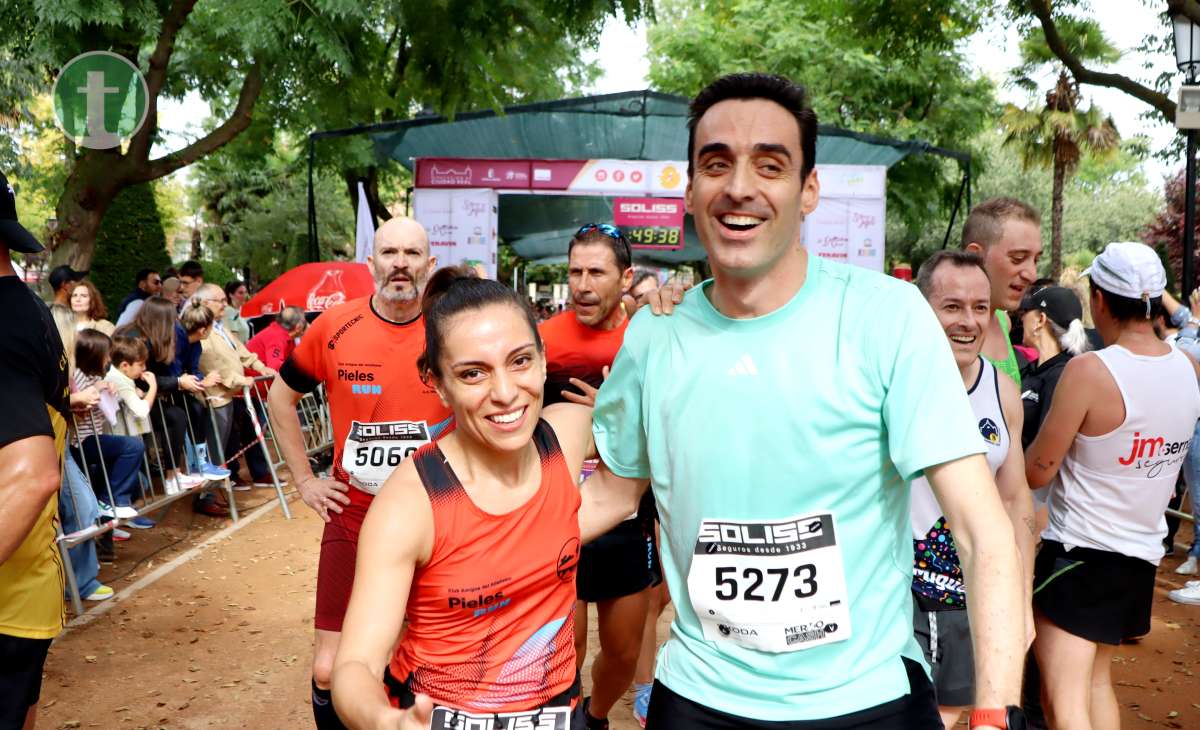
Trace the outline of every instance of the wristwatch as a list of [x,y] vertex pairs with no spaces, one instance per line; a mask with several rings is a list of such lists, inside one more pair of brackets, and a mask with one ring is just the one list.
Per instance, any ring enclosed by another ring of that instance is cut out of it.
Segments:
[[1019,707],[1013,706],[999,709],[991,709],[977,708],[972,710],[969,716],[969,728],[989,726],[999,728],[1003,730],[1027,730],[1026,720],[1023,712]]

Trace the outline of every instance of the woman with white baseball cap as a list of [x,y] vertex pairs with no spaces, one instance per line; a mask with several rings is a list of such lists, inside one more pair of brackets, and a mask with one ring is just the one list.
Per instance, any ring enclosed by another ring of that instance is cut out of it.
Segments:
[[1049,485],[1049,520],[1035,564],[1034,603],[1037,638],[1034,642],[1052,727],[1119,727],[1118,708],[1110,677],[1111,658],[1121,641],[1148,634],[1156,568],[1163,555],[1164,514],[1200,412],[1200,369],[1186,354],[1161,341],[1153,331],[1152,316],[1161,305],[1166,278],[1159,256],[1142,242],[1110,243],[1084,273],[1090,277],[1091,311],[1106,348],[1072,358],[1062,374],[1046,421],[1026,453],[1026,472],[1031,489]]

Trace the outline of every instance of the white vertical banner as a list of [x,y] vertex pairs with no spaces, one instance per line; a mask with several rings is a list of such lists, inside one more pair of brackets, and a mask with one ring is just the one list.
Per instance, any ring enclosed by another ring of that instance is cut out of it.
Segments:
[[817,171],[821,184],[821,197],[817,208],[805,220],[803,231],[803,242],[810,252],[823,257],[878,271],[884,270],[884,245],[886,201],[886,168],[881,166],[817,165]]
[[360,180],[357,184],[358,200],[356,230],[356,247],[355,261],[359,263],[365,263],[368,256],[372,253],[375,229],[363,183]]
[[481,265],[491,279],[496,277],[497,261],[498,195],[494,189],[445,189],[419,188],[414,191],[414,216],[425,228],[429,236],[432,255],[438,258],[438,267],[457,264]]

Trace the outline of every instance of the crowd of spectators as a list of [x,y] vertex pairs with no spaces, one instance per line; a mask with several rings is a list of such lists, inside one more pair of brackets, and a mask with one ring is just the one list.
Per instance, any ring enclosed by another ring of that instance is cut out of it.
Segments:
[[[137,271],[132,291],[124,296],[116,312],[108,312],[102,294],[84,272],[62,265],[48,276],[53,298],[50,309],[64,346],[70,372],[72,419],[67,460],[59,500],[64,532],[72,533],[115,520],[117,527],[71,549],[72,566],[81,595],[90,600],[110,599],[114,592],[98,580],[99,564],[117,559],[115,544],[132,538],[129,528],[150,529],[157,523],[146,513],[154,495],[175,495],[193,490],[192,510],[217,518],[230,514],[224,490],[201,490],[206,483],[231,479],[236,490],[272,485],[269,467],[261,450],[247,447],[256,443],[254,424],[241,393],[259,375],[273,376],[308,326],[303,309],[287,306],[255,337],[240,310],[250,294],[246,283],[236,279],[222,286],[206,282],[203,265],[189,260],[176,269]],[[244,451],[245,471],[235,456]]]

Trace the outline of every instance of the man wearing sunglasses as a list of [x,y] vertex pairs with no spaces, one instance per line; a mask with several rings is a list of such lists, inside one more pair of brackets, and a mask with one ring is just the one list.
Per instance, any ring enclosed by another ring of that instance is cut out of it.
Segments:
[[[633,681],[649,598],[648,589],[661,581],[654,541],[654,501],[648,491],[637,513],[605,535],[582,548],[577,576],[576,643],[578,664],[581,668],[587,652],[588,602],[596,603],[599,623],[600,650],[592,666],[592,695],[585,703],[585,715],[589,728],[607,728],[607,714]],[[633,279],[630,245],[618,228],[607,223],[590,223],[577,230],[568,247],[568,280],[571,308],[541,324],[539,330],[545,346],[547,365],[545,404],[565,401],[591,403],[591,389],[598,388],[621,346],[632,309],[622,300]]]

